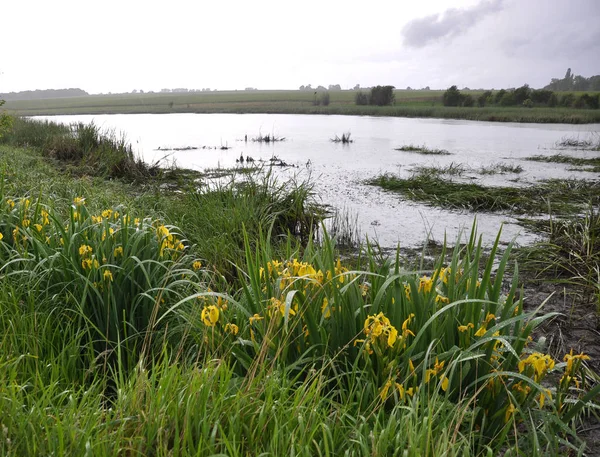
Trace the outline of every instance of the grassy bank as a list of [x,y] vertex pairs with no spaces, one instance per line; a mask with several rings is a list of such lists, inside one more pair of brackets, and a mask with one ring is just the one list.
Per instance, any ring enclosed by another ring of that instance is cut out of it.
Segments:
[[[7,102],[5,108],[13,113],[28,116],[38,115],[144,113],[254,113],[358,115],[457,119],[486,121],[583,124],[600,122],[600,111],[565,108],[483,107],[446,107],[442,105],[442,91],[396,91],[396,102],[394,106],[358,106],[354,104],[355,91],[331,91],[329,106],[314,106],[314,93],[310,91],[226,91],[221,92],[102,95],[58,99],[11,101]],[[473,97],[479,93],[473,90]]]
[[[0,149],[0,411],[0,453],[8,455],[294,455],[353,456],[390,455],[407,456],[567,455],[585,448],[575,431],[582,414],[594,409],[598,390],[585,374],[586,355],[570,351],[556,359],[530,337],[537,326],[553,315],[525,311],[516,276],[509,275],[510,247],[500,254],[497,239],[484,254],[484,244],[474,228],[468,244],[443,252],[429,271],[405,271],[396,258],[381,260],[366,246],[352,265],[341,259],[334,240],[322,233],[320,244],[311,241],[312,222],[303,226],[293,209],[319,217],[310,206],[309,191],[290,197],[273,181],[254,177],[250,183],[200,192],[203,182],[167,192],[161,173],[141,181],[72,172],[77,162],[66,168],[62,154],[44,155],[45,146],[13,146],[16,137],[8,135]],[[243,222],[235,231],[223,230],[228,218]],[[212,242],[220,259],[208,258]],[[250,218],[262,210],[259,222]]]

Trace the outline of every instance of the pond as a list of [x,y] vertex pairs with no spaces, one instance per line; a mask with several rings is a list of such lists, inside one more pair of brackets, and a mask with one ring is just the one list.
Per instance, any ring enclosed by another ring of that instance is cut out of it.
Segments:
[[[455,120],[352,116],[257,114],[130,114],[126,115],[87,115],[42,117],[60,122],[93,122],[103,128],[124,134],[139,154],[149,163],[161,160],[166,165],[173,163],[180,167],[200,170],[240,166],[237,160],[251,156],[254,165],[269,164],[270,159],[275,157],[291,166],[274,168],[282,179],[312,180],[318,201],[335,207],[357,222],[361,234],[385,247],[418,247],[428,238],[440,242],[446,233],[452,243],[463,229],[469,230],[475,216],[487,241],[491,241],[504,222],[503,242],[516,238],[518,244],[529,244],[536,238],[521,227],[508,215],[444,210],[411,202],[398,195],[364,184],[364,180],[388,172],[407,177],[416,167],[456,165],[465,168],[460,179],[475,181],[487,185],[528,185],[548,178],[599,178],[597,173],[570,170],[570,165],[523,160],[531,155],[552,155],[559,152],[557,142],[566,137],[586,139],[597,137],[600,130],[600,124],[583,125],[495,123]],[[522,172],[514,173],[483,175],[475,170],[499,164],[522,166]],[[394,149],[405,145],[414,145],[447,150],[450,155],[425,155]],[[349,132],[353,141],[349,144],[334,143],[331,139]],[[256,137],[270,135],[286,140],[270,143],[253,141]],[[570,150],[568,154],[580,157],[598,156],[599,152]]]

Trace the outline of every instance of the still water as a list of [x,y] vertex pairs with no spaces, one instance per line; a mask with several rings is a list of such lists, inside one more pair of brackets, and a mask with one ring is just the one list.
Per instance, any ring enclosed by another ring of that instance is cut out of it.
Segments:
[[[445,166],[451,164],[463,166],[465,170],[460,179],[473,181],[488,185],[528,185],[544,179],[571,177],[597,179],[598,173],[569,171],[570,165],[527,161],[526,157],[534,155],[551,155],[561,152],[580,157],[589,157],[600,153],[589,151],[563,151],[555,144],[563,138],[597,139],[600,124],[581,125],[494,123],[454,120],[393,118],[384,117],[258,114],[133,114],[129,115],[87,115],[46,117],[59,122],[93,122],[105,129],[124,134],[137,152],[149,163],[162,159],[162,164],[202,170],[237,166],[236,159],[252,157],[257,165],[275,157],[292,166],[276,169],[282,181],[294,178],[298,180],[310,179],[315,185],[316,198],[319,202],[332,205],[356,220],[361,234],[379,242],[383,247],[417,247],[427,238],[442,242],[445,233],[452,242],[464,228],[469,229],[476,215],[480,231],[490,243],[504,222],[503,242],[516,238],[518,244],[531,243],[535,237],[518,226],[508,215],[443,210],[407,201],[401,196],[363,184],[364,180],[382,173],[392,173],[407,177],[418,166]],[[521,166],[524,172],[481,176],[477,169],[500,163]],[[410,144],[445,149],[451,155],[437,156],[397,151],[398,147]],[[256,137],[267,134],[284,137],[285,141],[267,144],[251,141]],[[351,132],[352,143],[348,145],[334,143],[329,139]]]

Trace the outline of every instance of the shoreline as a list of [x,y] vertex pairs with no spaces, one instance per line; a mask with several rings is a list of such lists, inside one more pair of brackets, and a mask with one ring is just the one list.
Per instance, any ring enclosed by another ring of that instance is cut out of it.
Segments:
[[469,120],[491,122],[578,124],[600,123],[600,110],[538,107],[528,108],[516,106],[512,107],[489,106],[485,107],[452,107],[442,106],[441,91],[432,91],[421,94],[416,91],[401,91],[396,93],[396,104],[391,106],[354,105],[355,91],[332,92],[330,105],[324,106],[314,104],[313,94],[297,91],[260,91],[253,93],[240,91],[236,92],[215,92],[211,93],[98,95],[67,98],[7,101],[3,108],[10,114],[25,116],[126,114],[166,114],[179,113],[212,114],[222,113],[233,114],[287,114],[332,115],[422,118]]

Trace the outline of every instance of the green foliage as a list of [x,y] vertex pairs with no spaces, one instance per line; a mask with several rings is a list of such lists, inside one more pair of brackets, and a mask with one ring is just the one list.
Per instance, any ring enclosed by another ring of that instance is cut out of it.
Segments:
[[479,107],[483,107],[487,104],[491,103],[493,99],[492,96],[492,91],[487,90],[489,91],[485,91],[480,95],[479,95],[477,99],[477,103]]
[[124,179],[130,181],[140,181],[155,175],[159,171],[156,165],[151,166],[146,164],[134,154],[131,145],[127,143],[124,137],[119,137],[113,132],[102,132],[99,127],[93,124],[86,124],[80,123],[69,126],[48,121],[40,121],[22,118],[17,118],[10,133],[2,138],[2,142],[18,146],[30,146],[39,148],[44,155],[75,165],[79,169],[90,175]]
[[394,86],[379,86],[379,85],[371,88],[369,100],[369,104],[379,106],[390,106],[394,104],[395,99],[394,90]]
[[456,85],[453,85],[444,92],[443,98],[443,102],[444,106],[460,106],[462,102],[462,95],[458,89]]
[[531,94],[531,90],[527,84],[524,85],[514,90],[513,94],[514,94],[515,105],[522,105],[524,104],[525,100],[530,99]]
[[571,107],[574,105],[575,99],[575,95],[571,93],[566,93],[560,97],[559,105],[563,107]]
[[508,106],[512,106],[517,105],[514,91],[506,91],[500,100],[499,104],[506,107]]
[[530,96],[531,100],[535,103],[542,104],[549,104],[551,97],[555,94],[550,90],[541,89],[537,90],[532,90]]
[[[171,296],[200,287],[201,279],[191,270],[192,262],[185,254],[186,246],[178,235],[160,221],[135,218],[122,208],[106,209],[96,216],[89,213],[82,198],[76,197],[65,221],[50,207],[30,198],[14,198],[0,193],[0,232],[3,242],[0,252],[0,274],[21,277],[41,298],[60,297],[63,309],[74,309],[87,322],[89,338],[97,353],[114,360],[118,348],[122,363],[137,363],[143,342],[165,310],[163,303]],[[198,286],[191,287],[192,278]]]
[[462,97],[462,106],[467,107],[473,107],[475,103],[475,100],[471,94],[467,94]]
[[500,104],[501,102],[501,101],[507,92],[505,89],[499,89],[501,90],[497,91],[494,97],[494,100],[495,104]]
[[[4,135],[11,131],[13,124],[14,120],[13,117],[5,113],[0,113],[0,141]],[[0,107],[4,105],[5,101],[1,99],[0,100]]]
[[529,108],[533,108],[534,106],[534,105],[533,101],[529,98],[528,98],[524,101],[523,102],[523,106]]
[[355,98],[355,104],[358,105],[369,105],[370,103],[370,99],[369,95],[361,91],[360,91],[356,93]]

